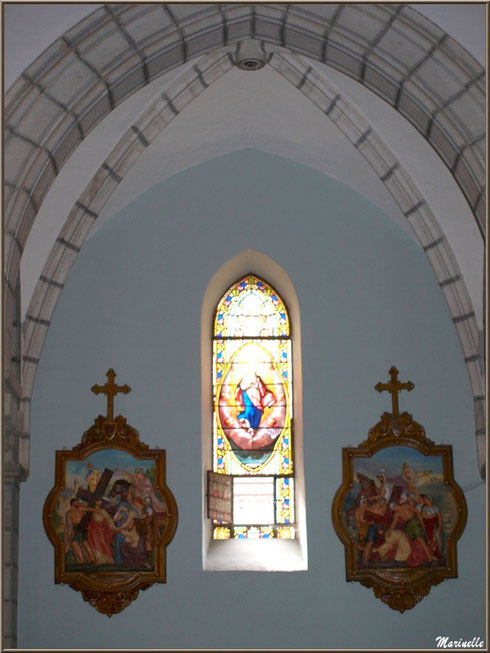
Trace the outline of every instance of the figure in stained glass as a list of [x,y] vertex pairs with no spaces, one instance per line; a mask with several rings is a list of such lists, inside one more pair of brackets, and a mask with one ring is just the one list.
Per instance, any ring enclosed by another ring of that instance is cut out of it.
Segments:
[[249,434],[254,435],[259,426],[265,408],[273,405],[277,402],[274,394],[268,389],[260,376],[256,372],[252,375],[248,375],[239,381],[236,396],[237,404],[241,411],[237,416],[240,424],[243,428],[248,429]]
[[221,385],[218,400],[218,418],[223,432],[234,448],[248,451],[270,448],[280,435],[287,419],[287,411],[286,392],[283,381],[275,366],[271,351],[262,344],[248,342],[232,355],[230,365]]
[[[213,356],[214,415],[213,471],[234,478],[259,476],[269,478],[271,485],[243,482],[239,490],[234,481],[234,513],[232,532],[215,518],[214,539],[233,537],[244,538],[294,537],[294,493],[292,443],[292,372],[291,339],[288,312],[278,293],[262,279],[250,274],[231,285],[217,305],[214,323]],[[278,481],[276,496],[274,488]]]

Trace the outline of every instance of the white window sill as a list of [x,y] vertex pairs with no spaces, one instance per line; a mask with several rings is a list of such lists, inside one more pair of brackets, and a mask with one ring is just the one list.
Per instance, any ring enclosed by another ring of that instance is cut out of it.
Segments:
[[263,539],[259,540],[212,540],[209,544],[202,568],[206,571],[300,571],[307,570],[307,559],[298,540]]

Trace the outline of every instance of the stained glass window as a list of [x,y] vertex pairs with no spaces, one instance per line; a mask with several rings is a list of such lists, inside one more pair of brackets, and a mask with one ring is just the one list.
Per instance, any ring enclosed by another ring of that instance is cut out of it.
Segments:
[[272,538],[293,539],[295,535],[294,499],[292,369],[291,332],[288,311],[278,293],[264,280],[250,274],[235,283],[219,301],[215,315],[213,333],[213,472],[231,477],[233,493],[233,517],[228,523],[213,519],[215,539],[244,538]]

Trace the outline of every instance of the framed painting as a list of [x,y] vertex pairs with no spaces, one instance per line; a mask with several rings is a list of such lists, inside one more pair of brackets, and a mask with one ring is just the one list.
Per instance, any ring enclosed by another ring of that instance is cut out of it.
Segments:
[[345,548],[347,581],[357,581],[373,589],[375,595],[393,609],[403,612],[412,608],[436,585],[449,578],[457,578],[457,541],[465,528],[467,513],[465,496],[453,478],[452,449],[450,445],[437,445],[426,437],[424,428],[412,420],[412,416],[405,412],[400,415],[398,409],[398,391],[414,389],[412,383],[403,384],[398,381],[396,367],[390,369],[391,383],[374,386],[380,391],[387,390],[392,393],[393,401],[392,413],[385,412],[376,426],[369,431],[368,438],[357,447],[342,448],[343,481],[336,494],[332,506],[332,518],[334,527]]
[[165,450],[151,449],[139,439],[139,433],[121,416],[113,417],[113,398],[116,393],[129,391],[129,386],[115,386],[114,381],[115,373],[109,369],[107,386],[93,386],[93,392],[105,392],[108,396],[108,415],[98,417],[73,450],[56,450],[55,484],[46,499],[43,515],[44,528],[55,549],[55,583],[65,583],[82,593],[83,598],[99,611],[109,616],[122,610],[136,598],[140,590],[146,589],[155,583],[166,583],[166,548],[174,535],[177,524],[177,506],[172,493],[166,485],[165,472]]

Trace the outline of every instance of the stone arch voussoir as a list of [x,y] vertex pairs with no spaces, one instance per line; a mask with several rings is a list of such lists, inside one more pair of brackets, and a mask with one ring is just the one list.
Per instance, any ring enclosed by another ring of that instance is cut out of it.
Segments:
[[[428,259],[447,302],[462,346],[474,397],[478,448],[480,464],[484,459],[484,440],[481,431],[484,427],[483,406],[484,388],[478,344],[478,330],[470,298],[449,245],[432,211],[404,168],[369,124],[344,96],[301,56],[270,51],[267,56],[268,64],[320,108],[351,142],[361,156],[365,158],[398,204],[414,231]],[[171,84],[153,101],[120,140],[73,207],[54,245],[34,293],[24,327],[23,392],[26,407],[30,397],[41,351],[55,306],[76,256],[104,205],[140,155],[182,109],[234,65],[233,58],[229,52],[219,51],[200,59],[196,65]]]
[[43,198],[65,161],[90,130],[124,99],[165,72],[203,54],[248,38],[258,39],[270,45],[278,45],[317,61],[322,61],[350,76],[380,96],[406,117],[430,143],[450,169],[468,201],[483,232],[485,216],[484,140],[485,126],[485,82],[483,69],[458,43],[406,4],[332,4],[328,5],[260,4],[197,5],[187,4],[133,4],[103,5],[77,24],[54,43],[28,67],[7,93],[5,114],[6,132],[5,142],[6,164],[5,177],[6,223],[9,237],[6,241],[6,302],[15,285],[19,258]]

